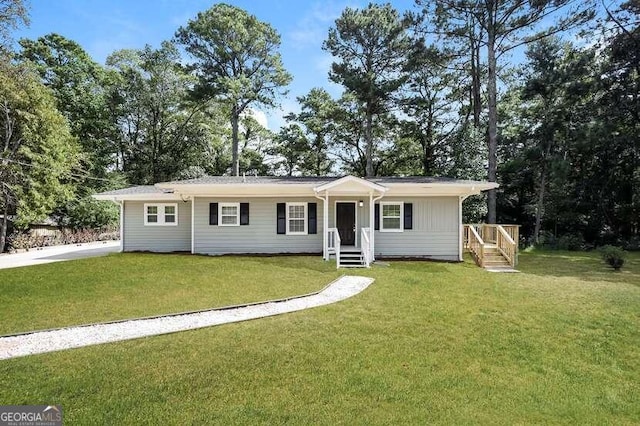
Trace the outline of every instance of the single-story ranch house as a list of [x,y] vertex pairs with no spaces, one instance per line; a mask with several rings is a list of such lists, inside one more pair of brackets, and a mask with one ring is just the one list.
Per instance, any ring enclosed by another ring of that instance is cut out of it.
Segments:
[[367,266],[377,257],[420,257],[445,260],[462,260],[463,244],[462,201],[467,197],[497,187],[495,183],[424,177],[380,177],[364,179],[352,176],[336,177],[258,177],[254,176],[226,177],[211,177],[162,183],[151,186],[138,186],[95,194],[96,199],[113,201],[121,206],[121,251],[186,252],[212,255],[253,253],[257,254],[322,253],[324,260],[335,256],[339,266]]

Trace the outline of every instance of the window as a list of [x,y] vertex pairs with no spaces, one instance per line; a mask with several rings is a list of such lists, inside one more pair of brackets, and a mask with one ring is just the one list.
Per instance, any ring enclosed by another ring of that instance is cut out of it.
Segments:
[[300,235],[307,234],[307,203],[286,203],[286,217],[287,235]]
[[144,226],[173,226],[177,225],[177,203],[171,203],[169,204],[144,204]]
[[166,224],[172,224],[176,222],[176,206],[172,205],[168,205],[164,207],[164,219]]
[[402,232],[403,230],[402,222],[403,212],[403,202],[383,202],[381,205],[380,230],[388,232]]
[[151,206],[146,206],[146,222],[149,224],[158,222],[158,207],[157,205],[153,205]]
[[239,226],[240,222],[240,203],[219,203],[219,226]]

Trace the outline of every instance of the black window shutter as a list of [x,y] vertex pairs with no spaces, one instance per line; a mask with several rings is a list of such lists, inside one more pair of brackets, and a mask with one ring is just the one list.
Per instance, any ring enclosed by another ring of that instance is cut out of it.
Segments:
[[380,228],[380,206],[377,202],[374,206],[374,228],[375,230],[379,230]]
[[212,225],[218,225],[218,203],[210,203],[209,208],[209,224]]
[[407,230],[411,230],[412,228],[412,203],[404,203],[404,229]]
[[308,203],[308,234],[317,234],[317,203]]
[[240,203],[240,225],[249,225],[249,203]]
[[286,234],[286,203],[277,203],[277,234]]

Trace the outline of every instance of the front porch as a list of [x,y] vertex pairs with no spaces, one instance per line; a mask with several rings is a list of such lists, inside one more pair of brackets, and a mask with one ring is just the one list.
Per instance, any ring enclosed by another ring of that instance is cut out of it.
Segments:
[[[323,258],[328,261],[331,256],[335,257],[337,268],[344,267],[369,267],[375,259],[375,236],[374,229],[375,219],[375,203],[383,197],[388,188],[369,181],[348,176],[314,188],[316,198],[322,200],[323,224],[327,224],[323,234]],[[398,215],[398,220],[402,219]]]
[[[342,245],[340,234],[337,228],[330,228],[327,230],[328,238],[328,256],[334,255],[337,268],[346,267],[369,267],[374,260],[373,251],[369,235],[370,233],[370,227],[361,228],[361,239],[362,243],[360,246],[352,245]],[[328,257],[324,259],[329,260]]]

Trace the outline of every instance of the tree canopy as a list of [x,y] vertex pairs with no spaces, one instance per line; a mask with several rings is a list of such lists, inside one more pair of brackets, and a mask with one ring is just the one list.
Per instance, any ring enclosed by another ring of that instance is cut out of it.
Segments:
[[114,51],[103,66],[94,61],[81,45],[56,33],[12,44],[13,29],[29,20],[23,0],[0,0],[2,151],[0,155],[0,214],[4,219],[2,245],[6,236],[6,217],[16,214],[18,227],[43,216],[55,217],[61,225],[80,228],[113,223],[117,211],[102,210],[89,196],[98,190],[219,174],[354,175],[363,176],[398,175],[448,176],[453,178],[496,181],[501,187],[487,196],[469,197],[462,208],[466,221],[521,223],[523,243],[582,248],[611,242],[640,248],[640,4],[635,0],[613,5],[566,0],[542,2],[453,0],[418,1],[413,9],[401,13],[388,3],[345,8],[327,32],[322,48],[331,55],[330,92],[317,85],[295,98],[297,105],[288,109],[281,129],[267,129],[257,113],[275,109],[286,94],[291,78],[280,55],[281,39],[275,28],[238,7],[218,3],[201,12],[161,45]]
[[19,226],[25,226],[34,221],[43,219],[59,204],[71,198],[74,192],[74,171],[78,165],[79,149],[76,141],[71,134],[67,121],[56,108],[54,97],[28,66],[3,64],[0,68],[0,126],[3,130],[0,136],[0,211],[2,215],[0,222],[0,251],[5,248],[8,214],[17,214],[15,223]]
[[216,4],[212,8],[200,13],[184,27],[178,29],[175,38],[185,49],[194,60],[193,65],[199,80],[194,92],[195,98],[202,102],[214,99],[227,104],[232,131],[232,157],[231,172],[234,176],[239,174],[239,122],[242,115],[250,106],[261,106],[272,107],[276,105],[277,96],[285,94],[284,88],[291,80],[291,75],[284,69],[278,49],[280,42],[280,35],[267,23],[261,22],[254,16],[239,8],[225,4]]

